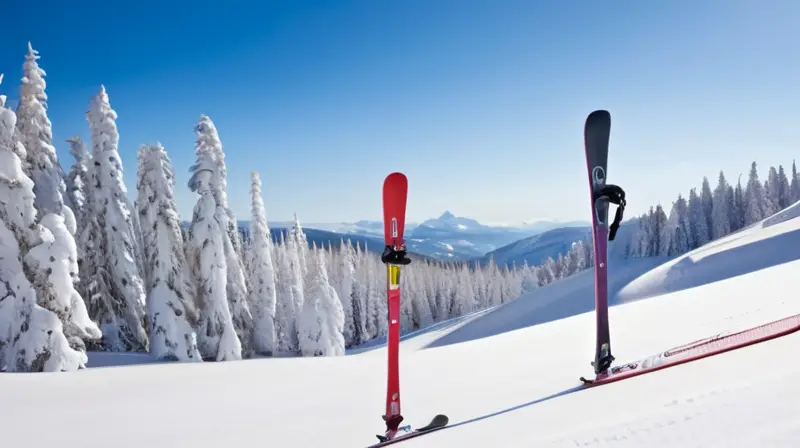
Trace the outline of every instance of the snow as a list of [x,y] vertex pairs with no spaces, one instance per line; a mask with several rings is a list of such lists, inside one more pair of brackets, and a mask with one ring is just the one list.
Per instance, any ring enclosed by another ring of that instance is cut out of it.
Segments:
[[[450,428],[401,443],[403,447],[474,447],[507,446],[572,447],[800,446],[800,419],[794,398],[800,394],[800,364],[793,363],[800,333],[590,390],[576,391],[579,375],[590,375],[594,341],[591,271],[586,271],[533,291],[519,300],[403,337],[400,362],[404,423],[421,427],[437,412],[450,415]],[[104,446],[112,439],[117,447],[232,446],[259,443],[296,447],[366,447],[383,431],[381,418],[385,389],[385,347],[352,350],[344,357],[280,358],[223,363],[154,363],[146,356],[90,354],[89,369],[74,374],[2,376],[0,391],[6,405],[0,411],[4,440],[10,446],[24,446],[38,421],[48,421],[48,431],[37,431],[37,444]],[[746,328],[800,312],[800,303],[793,294],[800,288],[800,254],[796,251],[800,222],[796,205],[778,215],[670,261],[660,257],[610,261],[612,351],[620,364],[717,333]],[[71,430],[87,421],[93,422],[90,440]],[[144,423],[130,432],[132,418]],[[678,266],[680,275],[666,276]]]

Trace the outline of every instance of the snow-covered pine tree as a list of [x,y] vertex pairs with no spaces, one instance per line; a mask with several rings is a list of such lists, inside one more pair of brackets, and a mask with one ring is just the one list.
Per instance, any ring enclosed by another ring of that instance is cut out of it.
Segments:
[[508,267],[508,265],[504,265],[501,271],[502,285],[501,289],[502,295],[501,303],[506,303],[518,299],[521,295],[521,280],[517,277],[516,269],[513,270]]
[[254,347],[256,354],[271,356],[277,349],[275,324],[276,302],[275,274],[272,257],[272,240],[267,221],[266,212],[261,192],[261,181],[258,173],[252,171],[251,176],[251,234],[252,242],[249,250],[250,258],[249,266],[250,292],[250,304],[252,308],[253,320]]
[[691,234],[688,215],[688,206],[686,201],[680,194],[677,200],[673,203],[673,207],[671,211],[667,225],[669,242],[668,256],[674,256],[687,252],[691,246],[690,238]]
[[709,242],[708,236],[709,232],[707,226],[708,225],[704,208],[704,201],[697,195],[695,187],[690,190],[688,207],[689,209],[689,221],[692,245],[693,248],[699,247]]
[[385,281],[385,267],[377,257],[372,257],[365,247],[363,254],[363,260],[366,266],[367,284],[366,299],[369,312],[368,318],[368,325],[372,325],[372,338],[383,337],[388,334],[388,308]]
[[354,329],[353,344],[355,345],[363,343],[370,339],[370,333],[368,324],[369,318],[369,310],[367,298],[368,290],[368,279],[363,259],[363,254],[358,243],[354,246],[350,245],[352,249],[353,263],[354,268],[352,290],[353,322]]
[[[87,192],[90,182],[89,178],[90,156],[82,139],[78,136],[74,136],[66,140],[70,147],[70,152],[75,161],[66,177],[66,194],[69,200],[64,202],[69,203],[75,218],[77,231],[75,235],[79,235],[85,226],[85,220],[87,196]],[[80,264],[82,249],[79,245],[78,250]]]
[[[337,294],[341,301],[344,314],[344,321],[343,332],[346,347],[349,347],[357,343],[357,337],[356,324],[354,318],[354,286],[356,283],[355,252],[349,238],[345,244],[344,239],[340,239],[339,255],[335,260],[334,272],[336,273],[335,278],[335,286]],[[357,311],[361,314],[361,308]]]
[[[64,331],[72,347],[85,352],[84,339],[91,340],[100,338],[98,327],[85,316],[85,304],[81,295],[75,288],[79,282],[77,245],[75,241],[76,225],[74,213],[67,204],[65,177],[52,142],[52,132],[51,123],[47,115],[47,102],[45,73],[38,64],[39,55],[29,44],[24,67],[17,112],[16,133],[11,144],[17,147],[17,155],[23,148],[33,185],[34,203],[40,223],[51,232],[44,237],[47,249],[40,245],[37,250],[47,250],[54,259],[36,261],[50,265],[51,272],[31,279],[37,292],[39,304],[58,315],[64,325]],[[61,275],[69,279],[68,283]]]
[[756,162],[752,162],[747,185],[745,192],[745,225],[747,226],[759,221],[766,217],[764,208],[764,204],[766,199],[763,186],[759,180]]
[[530,266],[525,260],[522,269],[521,291],[522,295],[532,291],[539,287],[537,273],[538,268],[535,266]]
[[162,144],[141,145],[138,155],[138,172],[136,208],[142,225],[143,253],[148,271],[146,277],[146,305],[150,353],[159,359],[197,362],[202,361],[197,342],[197,337],[193,328],[197,326],[197,311],[195,307],[195,291],[186,260],[180,220],[174,195],[175,175],[171,162]]
[[[425,289],[423,264],[418,261],[403,271],[407,281],[405,282],[407,287],[408,293],[405,297],[405,302],[410,305],[411,323],[412,331],[418,329],[427,327],[433,323],[433,318]],[[401,298],[401,308],[403,301]]]
[[87,359],[80,337],[91,339],[100,337],[99,329],[89,318],[81,298],[73,287],[72,270],[78,267],[68,259],[74,252],[74,246],[68,247],[66,236],[71,236],[61,215],[49,212],[37,223],[37,213],[34,203],[34,182],[26,175],[20,155],[24,149],[15,138],[16,115],[5,106],[6,97],[0,94],[0,195],[3,199],[0,203],[0,298],[0,363],[0,368],[10,372],[72,371],[84,367]]
[[228,206],[226,188],[226,174],[225,157],[216,127],[210,118],[202,114],[194,128],[196,139],[196,164],[189,169],[194,173],[189,181],[189,186],[192,191],[196,191],[198,181],[195,177],[202,171],[196,167],[201,166],[206,167],[212,174],[209,181],[209,187],[217,207],[221,209],[216,215],[220,221],[220,225],[223,230],[227,229],[222,237],[222,240],[227,272],[226,293],[234,326],[241,344],[243,356],[248,357],[253,353],[252,334],[253,326],[252,315],[247,302],[247,289],[239,242],[239,235],[235,219]]
[[713,223],[712,232],[713,239],[718,239],[730,233],[730,224],[732,211],[733,199],[728,183],[722,171],[720,171],[717,188],[714,189],[713,198],[714,208],[712,212],[712,219]]
[[334,289],[330,284],[324,264],[324,254],[314,246],[311,251],[312,259],[310,265],[308,281],[308,289],[304,297],[302,312],[298,323],[300,352],[304,356],[336,356],[344,355],[344,338],[342,333],[344,324],[344,316],[339,299]]
[[294,225],[289,234],[296,249],[300,272],[300,277],[302,281],[307,277],[308,269],[308,257],[309,247],[307,238],[296,213],[294,215]]
[[91,171],[90,205],[91,223],[84,230],[89,246],[85,249],[91,252],[85,276],[91,281],[88,292],[92,294],[91,307],[93,320],[100,323],[104,349],[112,351],[145,351],[148,346],[148,338],[144,327],[145,307],[145,293],[135,256],[136,238],[131,217],[132,209],[123,180],[123,169],[117,148],[119,139],[116,123],[117,113],[111,108],[105,88],[101,86],[98,93],[92,98],[87,115],[91,133],[93,165]]
[[782,186],[779,178],[777,169],[774,166],[770,167],[765,185],[765,204],[764,202],[765,217],[773,215],[783,208],[780,204],[782,199],[781,198],[782,194],[781,190]]
[[548,257],[540,267],[537,273],[538,275],[538,283],[540,287],[552,283],[555,279],[555,272],[556,266],[555,261],[552,257]]
[[[485,271],[482,276],[486,284],[485,301],[481,305],[482,308],[487,308],[499,305],[503,302],[503,286],[504,280],[498,267],[493,257],[491,257],[485,267]],[[477,265],[476,270],[480,271]]]
[[471,282],[469,269],[466,263],[462,263],[457,272],[456,307],[455,311],[457,316],[462,316],[471,313],[476,309],[474,300],[475,294]]
[[790,191],[789,195],[790,199],[790,203],[794,203],[800,200],[800,178],[798,174],[795,161],[793,159],[792,165],[792,169],[790,183]]
[[440,268],[436,283],[436,304],[441,321],[453,317],[456,309],[455,298],[455,287],[456,281],[455,272],[451,265],[444,265],[439,262],[438,267]]
[[790,188],[790,184],[785,171],[782,165],[779,165],[778,172],[778,203],[779,211],[791,205]]
[[307,270],[306,259],[302,258],[307,252],[308,246],[298,244],[298,240],[295,234],[289,233],[285,241],[287,258],[289,265],[289,271],[291,274],[291,282],[292,296],[294,300],[294,305],[298,319],[305,299],[305,282]]
[[730,226],[731,232],[736,231],[744,227],[744,222],[745,207],[744,198],[744,193],[741,182],[741,175],[740,175],[736,186],[733,190],[732,196],[733,198],[732,205]]
[[52,130],[51,123],[47,115],[47,101],[45,71],[40,68],[37,61],[41,58],[28,42],[28,50],[23,67],[23,75],[20,88],[20,97],[17,109],[17,118],[16,128],[20,141],[25,147],[32,180],[34,184],[35,203],[39,216],[43,217],[50,212],[62,216],[70,234],[75,236],[76,224],[73,212],[65,203],[66,192],[65,175],[59,162],[55,148],[52,143]]
[[295,280],[289,259],[288,250],[284,233],[280,232],[280,243],[275,247],[276,273],[276,315],[275,319],[278,350],[282,352],[295,352],[299,351],[297,325],[298,314],[297,303],[294,297]]
[[709,234],[700,237],[700,240],[703,240],[707,242],[714,239],[713,234],[714,225],[713,224],[713,213],[714,203],[713,196],[708,179],[704,175],[701,188],[700,198],[702,202],[702,209],[706,219],[706,228]]
[[242,358],[242,345],[233,322],[228,299],[226,286],[228,269],[227,265],[224,240],[229,237],[225,229],[227,218],[223,209],[217,205],[213,192],[213,181],[217,164],[207,152],[198,150],[196,162],[192,167],[193,172],[189,185],[191,190],[199,194],[187,236],[186,250],[188,262],[192,269],[193,279],[197,288],[197,301],[199,305],[199,321],[197,331],[199,351],[204,359],[217,361],[238,360]]
[[662,206],[658,204],[655,209],[651,209],[650,224],[650,229],[649,227],[651,247],[649,247],[648,256],[653,256],[666,255],[666,252],[662,253],[661,251],[664,247],[662,239],[667,220],[667,216]]
[[436,285],[434,267],[430,260],[427,259],[420,262],[424,264],[424,280],[423,278],[425,295],[427,298],[428,306],[431,312],[432,321],[437,322],[441,320],[437,303]]

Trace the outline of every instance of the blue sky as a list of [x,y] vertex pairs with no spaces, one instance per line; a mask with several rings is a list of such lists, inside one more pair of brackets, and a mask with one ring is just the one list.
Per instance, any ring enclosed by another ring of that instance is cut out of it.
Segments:
[[677,194],[699,184],[705,174],[714,182],[721,168],[733,180],[755,160],[761,165],[762,181],[770,164],[788,167],[800,151],[798,74],[800,70],[798,2],[727,0],[652,2],[635,1],[475,0],[209,2],[188,0],[124,2],[86,1],[68,7],[51,0],[32,10],[19,0],[5,0],[0,42],[0,72],[7,74],[0,90],[15,100],[27,42],[32,42],[48,75],[49,112],[60,157],[66,170],[72,162],[64,140],[75,133],[89,139],[84,115],[89,99],[103,83],[119,116],[120,146],[129,192],[135,193],[136,152],[140,144],[159,141],[165,145],[179,174],[177,190],[182,219],[190,219],[195,198],[185,185],[194,155],[193,125],[202,113],[211,116],[218,128],[227,155],[231,203],[241,220],[249,217],[249,171],[260,171],[269,220],[286,220],[295,212],[306,222],[379,219],[381,181],[390,171],[405,171],[410,183],[408,218],[414,222],[439,215],[445,209],[486,222],[513,222],[538,219],[589,219],[589,211],[582,137],[583,120],[592,109],[607,108],[613,116],[608,180],[627,189],[631,215],[659,202],[669,207]]

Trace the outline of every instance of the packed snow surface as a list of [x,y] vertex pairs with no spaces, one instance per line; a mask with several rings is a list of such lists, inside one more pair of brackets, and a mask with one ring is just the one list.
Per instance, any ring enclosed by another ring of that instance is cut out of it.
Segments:
[[[795,362],[800,333],[593,389],[576,391],[580,375],[590,375],[594,344],[591,272],[554,283],[508,304],[405,337],[401,345],[401,391],[405,423],[421,427],[436,413],[449,414],[451,427],[396,445],[402,447],[800,447],[800,412],[795,401],[800,394],[800,363]],[[159,364],[142,355],[90,354],[89,369],[71,374],[21,374],[0,376],[2,446],[165,447],[275,446],[280,447],[364,447],[377,441],[374,435],[382,432],[385,385],[385,346],[355,349],[346,357],[261,359],[218,363]],[[611,314],[612,352],[620,364],[720,332],[744,329],[800,312],[799,218],[786,211],[781,219],[775,217],[669,261],[654,259],[611,261]]]

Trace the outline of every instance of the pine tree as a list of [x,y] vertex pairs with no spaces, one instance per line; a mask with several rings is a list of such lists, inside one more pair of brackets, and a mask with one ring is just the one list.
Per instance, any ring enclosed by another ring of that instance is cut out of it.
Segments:
[[467,265],[463,263],[457,272],[456,301],[456,308],[455,310],[456,316],[462,316],[471,313],[476,310],[474,299],[475,296],[470,279],[470,273]]
[[148,339],[144,326],[145,304],[145,294],[135,255],[136,239],[131,219],[132,209],[123,180],[123,169],[117,148],[119,139],[116,123],[117,114],[110,106],[105,88],[101,86],[99,92],[92,98],[87,116],[91,132],[93,166],[91,172],[91,215],[93,223],[84,230],[90,234],[91,245],[86,249],[91,251],[92,257],[87,276],[93,282],[89,289],[92,294],[92,303],[96,305],[92,314],[93,320],[99,322],[102,330],[104,346],[109,351],[146,351],[148,346]]
[[731,214],[731,221],[730,225],[731,231],[736,231],[744,227],[745,217],[745,212],[744,193],[741,182],[741,175],[740,175],[736,187],[733,192],[733,204]]
[[[86,227],[86,216],[87,190],[90,184],[89,173],[91,158],[82,139],[76,135],[66,140],[70,145],[70,151],[75,161],[66,177],[66,194],[70,205],[76,222],[77,235]],[[78,250],[79,258],[79,266],[81,265],[83,249],[79,244]]]
[[713,200],[714,206],[712,213],[712,235],[713,239],[717,239],[729,234],[731,230],[730,225],[732,212],[733,200],[732,194],[723,172],[720,170],[718,184],[714,192]]
[[298,322],[299,326],[300,315],[303,309],[303,305],[305,298],[305,282],[307,270],[306,259],[301,257],[307,252],[308,246],[298,244],[298,238],[294,235],[290,233],[285,241],[286,249],[286,253],[290,275],[290,285]]
[[249,265],[250,291],[250,304],[252,305],[254,329],[254,346],[257,354],[266,355],[271,355],[277,350],[275,323],[276,304],[277,300],[276,296],[275,275],[272,258],[272,241],[268,224],[263,200],[261,196],[261,181],[258,173],[252,171],[251,176],[252,215],[251,229],[252,246],[250,250],[251,257]]
[[714,226],[713,223],[713,211],[714,205],[713,196],[708,179],[704,176],[702,183],[700,197],[702,204],[702,210],[705,215],[706,223],[707,235],[702,235],[700,239],[708,242],[714,240],[713,233]]
[[680,194],[674,203],[669,217],[668,226],[671,230],[669,249],[668,255],[673,256],[685,253],[690,249],[691,245],[690,237],[691,231],[689,221],[689,214],[687,202]]
[[185,255],[177,206],[174,194],[175,174],[170,160],[162,145],[141,145],[138,155],[138,175],[136,208],[142,224],[143,252],[149,271],[145,276],[146,280],[148,328],[151,354],[160,359],[197,362],[202,360],[197,344],[197,337],[193,329],[197,324],[197,313],[195,307],[194,289]]
[[363,343],[370,339],[370,333],[368,324],[369,318],[368,295],[368,278],[365,268],[364,270],[363,254],[358,243],[353,248],[353,261],[354,269],[352,289],[353,319],[354,332],[353,343],[355,345]]
[[662,240],[667,221],[667,216],[662,207],[659,203],[654,209],[651,209],[650,229],[649,229],[651,245],[648,251],[649,256],[662,256],[667,254],[666,251],[662,251],[665,246]]
[[228,207],[225,157],[216,127],[208,116],[202,114],[194,129],[196,137],[196,163],[191,168],[193,174],[189,181],[189,186],[192,191],[197,191],[200,173],[210,172],[209,187],[215,203],[221,209],[214,214],[220,221],[220,226],[224,233],[222,240],[227,272],[226,293],[234,326],[241,344],[243,356],[247,357],[253,353],[252,332],[253,328],[252,315],[247,302],[248,294],[241,255],[238,229],[233,214]]
[[551,283],[555,280],[555,261],[552,257],[548,257],[542,265],[538,271],[538,280],[539,286],[544,286]]
[[314,246],[311,252],[313,256],[309,272],[308,290],[304,297],[302,312],[298,323],[300,352],[304,356],[331,356],[344,355],[344,339],[343,334],[344,316],[339,299],[329,281],[324,263],[324,255]]
[[792,204],[791,198],[790,185],[784,169],[782,165],[779,165],[778,174],[778,203],[779,211],[787,207]]
[[765,200],[765,194],[763,186],[759,180],[758,175],[756,162],[752,162],[751,169],[749,175],[748,183],[745,192],[745,225],[750,225],[759,221],[765,218],[764,204]]
[[798,175],[796,165],[794,159],[792,165],[792,170],[790,184],[790,202],[793,203],[800,201],[800,178]]
[[689,220],[692,248],[696,248],[704,245],[710,240],[708,239],[709,231],[707,225],[706,214],[704,208],[704,204],[700,197],[696,194],[696,189],[692,188],[690,191],[688,207],[689,209]]
[[294,289],[295,281],[288,255],[288,248],[284,238],[284,234],[280,233],[280,242],[274,249],[276,264],[276,329],[279,351],[288,352],[295,352],[299,350],[298,342],[297,323],[299,312],[294,295]]
[[56,150],[52,143],[52,130],[51,123],[47,115],[47,101],[45,71],[39,67],[37,60],[41,58],[29,43],[25,62],[23,66],[23,74],[17,111],[18,118],[16,126],[20,141],[26,150],[27,160],[30,167],[30,176],[34,183],[35,205],[40,217],[52,213],[62,216],[70,234],[74,235],[76,231],[75,217],[72,210],[65,205],[66,190],[65,175],[57,157]]
[[193,279],[197,288],[197,301],[199,303],[198,346],[203,359],[221,361],[242,359],[242,345],[233,322],[228,299],[226,285],[228,271],[224,240],[228,238],[225,225],[227,218],[223,209],[217,205],[214,195],[215,172],[218,168],[211,153],[202,146],[198,146],[196,163],[192,167],[193,174],[189,183],[190,189],[199,195],[187,235],[187,258],[192,269]]
[[781,189],[782,187],[777,170],[773,165],[768,172],[767,180],[765,183],[765,201],[764,205],[765,217],[773,215],[782,209],[781,204]]
[[[10,372],[73,371],[84,367],[88,358],[79,342],[68,340],[70,333],[75,337],[100,338],[99,329],[89,319],[82,300],[72,287],[72,278],[68,270],[74,268],[68,260],[69,250],[63,243],[69,233],[62,216],[52,213],[46,214],[37,224],[37,213],[34,203],[34,183],[26,174],[19,154],[26,151],[15,138],[16,115],[5,107],[6,97],[0,94],[0,195],[3,199],[0,203],[0,298],[0,362],[0,367]],[[43,292],[42,285],[51,290]]]
[[356,277],[355,252],[348,238],[346,245],[343,239],[340,241],[339,256],[335,262],[335,268],[338,277],[336,283],[337,294],[340,298],[345,318],[343,332],[346,346],[349,347],[359,342],[357,338],[358,333],[356,325],[355,315],[358,311],[360,318],[361,307],[356,311],[356,306],[357,301],[354,298],[354,286],[357,282]]

